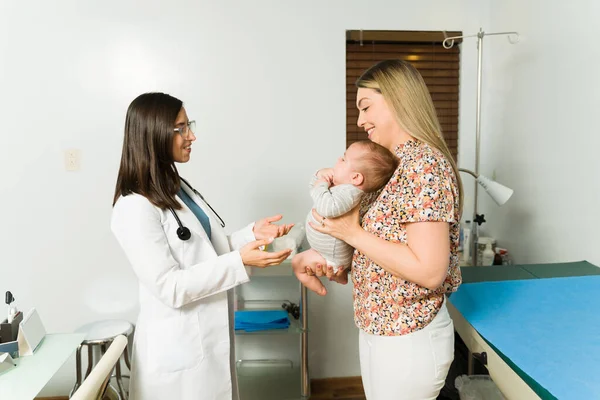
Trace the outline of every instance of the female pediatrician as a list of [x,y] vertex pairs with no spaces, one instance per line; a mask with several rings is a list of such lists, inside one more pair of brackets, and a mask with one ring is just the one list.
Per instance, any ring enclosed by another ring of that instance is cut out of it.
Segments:
[[129,399],[182,399],[229,400],[238,398],[233,352],[233,327],[230,289],[249,280],[245,266],[266,267],[279,264],[290,255],[291,249],[273,253],[261,251],[260,246],[268,244],[274,238],[287,234],[293,225],[274,225],[281,215],[263,219],[229,236],[225,234],[223,221],[196,190],[179,177],[175,163],[189,162],[192,144],[195,140],[194,121],[189,121],[181,100],[162,93],[147,93],[139,96],[129,106],[126,117],[122,157],[115,190],[111,228],[130,262],[139,281],[140,312],[135,332]]

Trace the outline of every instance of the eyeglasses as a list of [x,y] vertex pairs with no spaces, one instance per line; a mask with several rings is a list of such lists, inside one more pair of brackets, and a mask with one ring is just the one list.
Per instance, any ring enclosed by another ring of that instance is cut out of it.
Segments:
[[174,128],[174,132],[179,133],[182,137],[182,138],[187,140],[189,137],[190,133],[195,133],[196,127],[196,122],[193,120],[187,123],[184,127],[180,128]]

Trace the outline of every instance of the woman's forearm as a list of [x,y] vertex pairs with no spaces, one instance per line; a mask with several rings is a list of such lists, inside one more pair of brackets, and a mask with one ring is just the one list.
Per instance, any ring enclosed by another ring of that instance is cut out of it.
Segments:
[[439,267],[427,264],[422,262],[408,245],[403,243],[391,242],[380,238],[366,231],[361,228],[354,232],[351,237],[347,238],[346,242],[365,255],[378,265],[393,275],[405,280],[409,281],[430,289],[436,289],[441,285],[446,275],[445,271],[441,272]]

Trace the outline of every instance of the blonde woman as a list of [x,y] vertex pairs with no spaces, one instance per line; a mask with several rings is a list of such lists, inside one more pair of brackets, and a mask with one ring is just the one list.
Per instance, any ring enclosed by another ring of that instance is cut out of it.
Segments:
[[[445,305],[445,294],[456,290],[461,282],[458,254],[459,224],[462,205],[462,189],[457,167],[444,141],[431,97],[421,76],[410,64],[399,60],[387,60],[377,64],[365,72],[357,81],[358,126],[367,131],[369,139],[389,149],[399,158],[399,166],[387,185],[349,213],[338,218],[324,218],[313,211],[314,217],[321,224],[311,224],[317,231],[331,235],[346,242],[355,248],[352,265],[355,322],[359,329],[360,364],[367,400],[435,399],[443,386],[454,354],[454,328]],[[308,275],[325,276],[342,283],[347,282],[347,271],[336,274],[323,268],[325,261],[313,252],[308,251],[296,256],[295,262],[303,264]],[[309,287],[321,295],[326,293],[316,276]]]

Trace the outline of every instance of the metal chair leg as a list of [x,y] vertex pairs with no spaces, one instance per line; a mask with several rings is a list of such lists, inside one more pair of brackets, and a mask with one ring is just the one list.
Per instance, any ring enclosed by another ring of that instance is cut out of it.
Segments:
[[126,365],[129,370],[130,372],[131,370],[131,366],[129,356],[129,348],[128,344],[125,348],[124,355]]
[[90,374],[93,367],[93,346],[89,345],[87,345],[88,351],[88,367],[86,371],[85,378],[86,380],[89,375]]
[[72,389],[69,394],[69,398],[71,398],[77,389],[78,389],[82,382],[81,369],[81,350],[82,346],[81,344],[77,347],[76,354],[76,381]]
[[114,387],[113,385],[109,383],[106,388],[106,390],[103,399],[108,399],[112,400],[116,399],[118,400],[122,400],[118,392]]
[[120,357],[118,361],[117,359],[116,368],[116,379],[119,392],[121,399],[126,400],[127,400],[127,394],[124,389],[123,387],[121,371],[121,362]]

